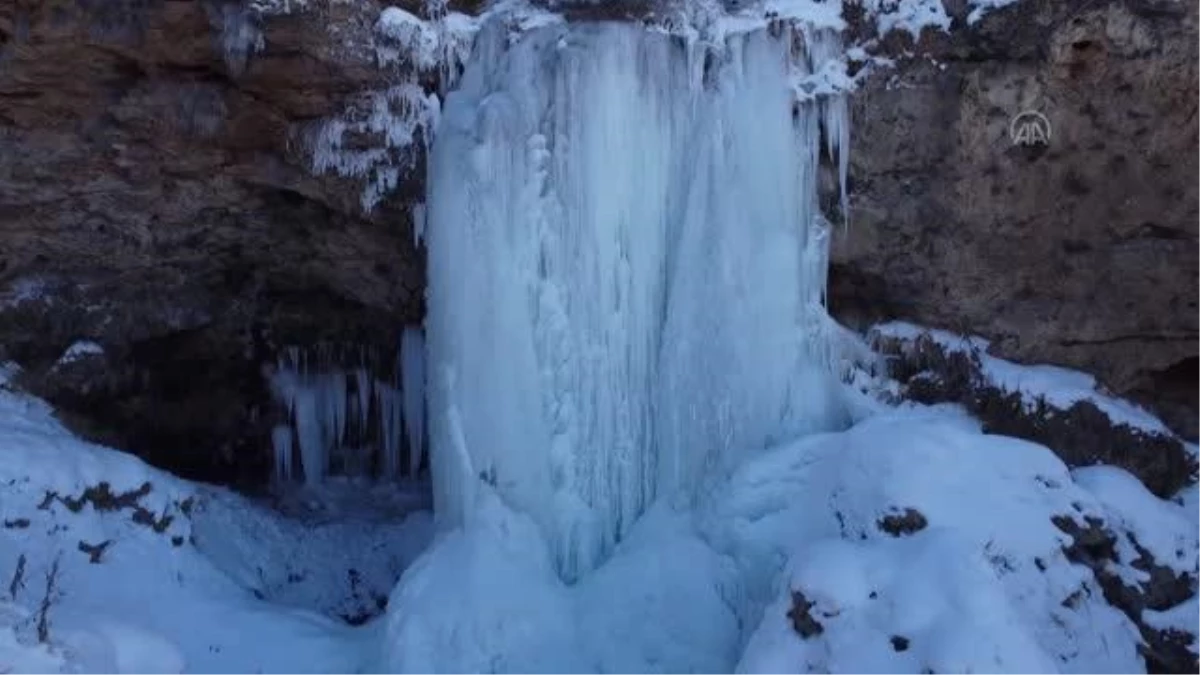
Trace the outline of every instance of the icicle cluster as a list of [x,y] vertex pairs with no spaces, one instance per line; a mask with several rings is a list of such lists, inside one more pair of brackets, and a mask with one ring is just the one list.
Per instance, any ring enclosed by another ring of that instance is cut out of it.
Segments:
[[378,62],[382,67],[405,62],[419,71],[437,73],[440,90],[447,91],[455,86],[460,70],[466,65],[478,26],[478,19],[456,12],[446,12],[443,6],[426,8],[433,20],[424,20],[398,7],[389,7],[382,12],[376,26],[377,40],[375,48]]
[[339,365],[346,359],[336,359],[328,349],[305,352],[292,347],[281,355],[270,381],[272,394],[287,412],[287,423],[276,427],[272,434],[276,480],[293,481],[302,473],[305,484],[316,485],[332,470],[348,474],[367,473],[373,455],[378,475],[386,479],[419,474],[424,452],[424,420],[423,339],[419,330],[407,327],[404,332],[398,357],[400,374],[399,381],[387,381],[373,378],[365,354],[360,354],[356,367],[346,368]]
[[[341,115],[321,124],[312,141],[313,152],[312,167],[315,173],[331,172],[341,176],[363,179],[365,184],[361,197],[363,211],[370,211],[386,194],[395,189],[403,171],[412,167],[415,158],[409,148],[419,139],[430,140],[440,112],[440,102],[435,94],[428,94],[418,85],[409,83],[395,86],[383,91],[368,92],[349,104]],[[363,147],[361,138],[376,138],[379,142]]]
[[[436,93],[426,92],[420,83],[422,74],[431,74],[442,92],[452,88],[470,53],[477,27],[477,19],[455,12],[446,12],[444,6],[433,2],[426,10],[433,18],[424,20],[398,7],[385,8],[376,23],[373,46],[376,62],[380,67],[392,70],[395,84],[384,90],[363,93],[339,114],[321,123],[311,141],[313,171],[362,180],[364,185],[360,198],[362,210],[369,212],[388,194],[395,190],[403,174],[412,168],[420,148],[427,152],[439,119],[441,101]],[[364,146],[363,139],[379,139]]]
[[832,391],[823,297],[828,229],[819,213],[816,190],[822,136],[844,170],[848,124],[845,105],[831,92],[797,92],[797,78],[823,73],[840,48],[837,30],[729,32],[715,46],[623,24],[543,26],[512,45],[504,28],[490,23],[483,30],[459,90],[448,97],[429,165],[427,201],[429,406],[436,509],[449,523],[465,520],[482,482],[491,485],[509,505],[533,516],[551,542],[562,577],[572,579],[600,562],[656,496],[689,497],[740,454],[806,432],[839,426],[846,421]]

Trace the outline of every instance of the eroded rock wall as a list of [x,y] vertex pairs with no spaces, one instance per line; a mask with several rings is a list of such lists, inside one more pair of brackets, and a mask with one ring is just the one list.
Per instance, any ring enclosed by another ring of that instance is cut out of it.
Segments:
[[[393,354],[401,326],[422,318],[422,262],[415,250],[403,189],[394,199],[364,214],[358,181],[314,174],[308,142],[312,133],[359,91],[386,86],[393,72],[376,67],[366,44],[381,7],[373,3],[315,3],[304,13],[253,16],[248,3],[136,0],[71,1],[5,0],[0,2],[0,361],[14,359],[25,368],[23,382],[55,403],[69,422],[92,438],[130,449],[195,478],[260,480],[267,464],[268,396],[260,369],[283,344],[358,343]],[[81,338],[96,341],[105,353],[68,366],[54,364],[68,346]]]
[[[374,24],[386,3],[374,0],[0,0],[0,358],[22,364],[24,384],[53,401],[73,428],[196,478],[256,482],[269,470],[270,405],[262,369],[283,345],[357,344],[384,356],[394,351],[400,327],[423,317],[423,261],[412,235],[411,206],[423,194],[420,139],[398,176],[398,185],[367,214],[363,209],[363,181],[314,171],[313,144],[322,124],[362,103],[361,95],[415,80],[403,59],[382,67],[372,46]],[[1184,432],[1195,436],[1197,376],[1197,231],[1196,6],[1171,0],[1118,0],[1094,3],[1023,0],[968,26],[963,2],[948,2],[951,31],[926,30],[918,42],[897,31],[872,42],[871,26],[855,21],[852,38],[895,64],[870,70],[852,101],[851,223],[835,235],[830,300],[833,313],[850,325],[897,317],[990,337],[1003,357],[1076,366],[1099,374],[1116,392],[1141,396]],[[1015,148],[1007,135],[1012,116],[1029,108],[1046,114],[1053,136],[1045,148]],[[577,21],[637,17],[646,9],[636,1],[573,17]],[[68,365],[56,362],[72,342],[96,341],[104,350]],[[341,147],[364,152],[385,142],[377,132],[343,134]]]
[[[875,70],[852,99],[851,223],[833,239],[830,306],[847,322],[897,317],[991,338],[997,354],[1014,360],[1063,364],[1092,372],[1119,394],[1135,396],[1152,405],[1176,428],[1195,439],[1197,416],[1198,171],[1197,162],[1197,6],[1193,3],[1153,0],[1078,2],[1023,0],[968,26],[964,4],[946,3],[955,24],[948,33],[926,30],[916,44],[905,34],[892,33],[870,51],[896,59],[896,67]],[[1011,119],[1024,111],[1040,111],[1052,125],[1048,145],[1015,146],[1008,135]]]

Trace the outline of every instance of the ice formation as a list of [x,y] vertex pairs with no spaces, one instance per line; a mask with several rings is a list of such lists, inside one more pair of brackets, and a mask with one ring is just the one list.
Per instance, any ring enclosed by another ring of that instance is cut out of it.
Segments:
[[828,378],[828,319],[823,307],[827,226],[818,211],[815,181],[823,138],[843,169],[848,123],[844,99],[827,91],[801,97],[794,84],[822,71],[840,54],[840,35],[835,28],[810,25],[776,31],[727,32],[715,46],[628,24],[545,25],[512,44],[503,26],[488,23],[478,37],[472,62],[446,103],[429,164],[425,238],[429,253],[427,377],[435,503],[439,517],[452,524],[465,519],[482,480],[510,506],[533,517],[549,542],[560,575],[573,580],[605,557],[656,497],[689,499],[744,451],[845,423]]
[[[402,172],[412,167],[415,159],[410,149],[418,139],[430,140],[440,112],[440,102],[437,96],[426,92],[415,82],[405,82],[380,91],[367,92],[346,106],[341,115],[328,120],[317,127],[311,141],[313,151],[312,168],[315,173],[333,173],[340,176],[363,179],[364,185],[360,198],[362,209],[368,213],[387,194],[396,188]],[[381,137],[383,141],[380,145],[361,148],[346,140],[363,134]]]
[[418,475],[423,458],[424,443],[425,389],[424,360],[424,339],[420,329],[409,326],[402,332],[400,356],[403,391],[403,411],[406,435],[410,452],[410,460],[409,471],[410,475]]
[[272,393],[287,414],[286,423],[276,426],[272,434],[275,479],[288,482],[302,475],[306,485],[317,484],[332,471],[342,474],[369,474],[374,459],[375,475],[386,478],[418,475],[423,455],[424,412],[422,386],[423,342],[417,329],[405,329],[398,359],[400,376],[381,379],[372,376],[365,353],[361,354],[354,368],[345,367],[346,357],[339,358],[329,349],[301,350],[294,348],[285,351],[279,359],[270,381]]

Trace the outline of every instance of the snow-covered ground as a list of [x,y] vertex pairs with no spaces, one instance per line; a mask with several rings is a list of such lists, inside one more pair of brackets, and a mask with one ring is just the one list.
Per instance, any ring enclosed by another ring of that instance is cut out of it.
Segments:
[[[1193,485],[1177,503],[1155,498],[1130,475],[1108,466],[1069,471],[1048,448],[981,432],[978,423],[954,406],[860,404],[863,419],[847,431],[819,434],[752,452],[692,503],[658,503],[645,514],[606,562],[571,586],[560,581],[539,528],[486,489],[462,527],[444,533],[428,548],[433,523],[423,511],[400,522],[353,519],[346,511],[296,520],[230,493],[176,479],[128,455],[78,440],[61,427],[46,404],[0,385],[0,671],[460,671],[747,672],[872,671],[1141,672],[1138,629],[1128,616],[1107,603],[1092,569],[1068,560],[1063,517],[1081,528],[1099,521],[1115,536],[1114,573],[1132,586],[1148,580],[1132,563],[1141,547],[1168,569],[1197,578],[1197,511]],[[353,611],[343,587],[351,563],[362,585],[378,587],[409,566],[391,595],[385,619],[354,628],[327,615]],[[1145,625],[1195,632],[1199,621],[1195,596],[1173,608],[1143,611]],[[39,608],[54,561],[59,563],[45,644],[38,641]]]
[[[354,672],[360,669],[375,629],[356,629],[323,613],[355,612],[355,594],[342,591],[347,585],[361,588],[366,609],[379,612],[369,589],[382,598],[399,572],[426,544],[431,531],[427,512],[384,526],[347,522],[316,526],[280,516],[226,491],[190,483],[148,466],[128,454],[86,443],[63,429],[45,403],[7,388],[0,376],[0,672]],[[39,642],[38,625],[50,571],[57,566],[44,641]],[[346,578],[348,560],[360,561],[356,582]]]
[[907,322],[895,321],[875,326],[871,331],[872,337],[898,340],[909,343],[926,336],[948,352],[963,352],[976,358],[986,383],[1009,392],[1019,392],[1031,409],[1038,398],[1057,408],[1066,409],[1080,401],[1089,401],[1108,416],[1114,424],[1127,424],[1144,432],[1171,435],[1169,430],[1162,421],[1140,406],[1102,391],[1095,377],[1079,371],[1051,365],[1021,365],[988,354],[989,340],[974,336],[963,336],[943,330],[922,327]]

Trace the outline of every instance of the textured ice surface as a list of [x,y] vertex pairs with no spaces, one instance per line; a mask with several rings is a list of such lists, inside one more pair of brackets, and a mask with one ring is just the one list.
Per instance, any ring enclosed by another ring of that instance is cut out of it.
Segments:
[[826,225],[817,213],[815,176],[822,149],[844,157],[847,126],[844,100],[827,96],[797,100],[795,73],[816,72],[839,54],[836,31],[730,34],[720,46],[704,46],[630,24],[546,25],[511,46],[505,27],[490,23],[477,38],[475,59],[447,103],[431,158],[427,203],[429,264],[428,373],[436,509],[449,522],[460,521],[481,481],[489,483],[509,506],[532,517],[547,537],[559,572],[569,580],[601,561],[656,495],[694,495],[706,478],[744,451],[845,422],[828,381],[828,320],[822,305],[826,264]]
[[334,468],[341,475],[374,474],[386,479],[417,475],[423,455],[424,412],[423,399],[423,340],[418,328],[405,329],[397,357],[400,368],[400,378],[376,379],[370,374],[364,354],[355,368],[346,367],[345,358],[334,358],[329,351],[320,348],[304,351],[294,348],[283,351],[270,378],[271,391],[287,415],[286,423],[275,426],[272,435],[275,480],[287,482],[302,476],[309,487],[319,484]]

